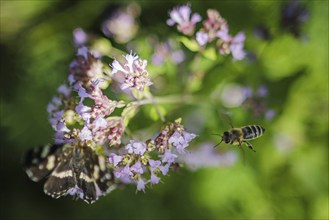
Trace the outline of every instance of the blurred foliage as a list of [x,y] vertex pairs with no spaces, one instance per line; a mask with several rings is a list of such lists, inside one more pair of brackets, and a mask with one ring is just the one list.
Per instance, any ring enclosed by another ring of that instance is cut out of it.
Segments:
[[[280,15],[283,5],[289,3],[282,1],[198,1],[192,2],[192,9],[204,16],[207,8],[216,8],[228,21],[233,32],[246,31],[246,49],[256,58],[236,63],[224,58],[214,61],[213,51],[205,52],[196,63],[187,66],[193,57],[188,54],[183,64],[175,65],[169,62],[164,63],[165,68],[150,66],[149,73],[158,72],[168,75],[166,82],[159,82],[161,94],[175,93],[178,84],[197,97],[207,97],[199,100],[198,105],[163,105],[160,110],[167,113],[170,120],[181,116],[188,129],[200,135],[194,144],[219,141],[210,133],[219,133],[230,127],[221,116],[222,107],[220,95],[224,85],[234,82],[242,86],[250,86],[254,89],[261,85],[266,85],[268,89],[267,104],[278,113],[271,121],[255,116],[241,106],[224,110],[230,112],[234,126],[250,124],[262,124],[267,130],[263,137],[253,141],[257,154],[247,151],[245,165],[241,157],[235,165],[189,172],[183,169],[164,179],[164,183],[149,189],[144,193],[135,194],[134,185],[122,190],[116,190],[93,205],[72,201],[70,197],[54,200],[42,192],[42,184],[30,181],[20,166],[20,157],[25,150],[38,145],[51,142],[53,133],[47,118],[46,106],[58,87],[67,76],[68,66],[76,51],[72,43],[72,30],[79,26],[102,37],[100,23],[119,3],[114,4],[104,1],[1,1],[1,124],[1,173],[4,187],[1,193],[1,219],[48,219],[59,218],[82,219],[240,219],[271,219],[328,219],[328,19],[328,1],[302,1],[309,12],[309,18],[302,27],[302,37],[296,37],[280,27]],[[176,30],[166,26],[167,12],[175,6],[175,2],[159,1],[141,1],[141,10],[139,38],[129,43],[135,47],[142,58],[150,59],[154,51],[147,40],[150,33],[164,40]],[[143,135],[142,126],[152,125],[152,120],[157,120],[155,109],[149,106],[139,113],[132,123],[132,128]],[[259,39],[253,35],[254,28],[260,24],[266,26],[273,37],[269,40]],[[196,74],[190,85],[185,85],[190,74],[180,71],[185,68]],[[237,149],[223,144],[217,151],[235,151],[240,154]],[[110,43],[125,51],[130,51],[124,44]],[[187,47],[194,47],[185,38],[179,40]]]

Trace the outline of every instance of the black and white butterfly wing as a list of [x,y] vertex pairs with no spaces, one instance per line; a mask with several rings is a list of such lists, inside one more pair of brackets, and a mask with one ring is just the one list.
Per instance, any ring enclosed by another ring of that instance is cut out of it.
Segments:
[[75,187],[76,183],[74,172],[73,168],[72,167],[71,159],[73,155],[73,148],[67,148],[69,149],[65,149],[65,153],[62,152],[58,159],[58,164],[55,169],[51,172],[44,186],[44,192],[48,195],[52,196],[54,198],[58,198],[66,195]]
[[46,145],[27,151],[23,156],[22,161],[23,167],[27,174],[31,180],[37,182],[49,175],[55,168],[58,164],[58,157],[60,156],[63,145]]
[[96,152],[89,148],[83,148],[83,154],[85,159],[83,168],[81,166],[81,171],[77,180],[77,184],[80,189],[82,189],[83,193],[82,199],[88,203],[92,203],[96,201],[98,197],[106,194],[114,187],[113,180],[113,175],[110,169],[107,167],[105,157],[96,154]]
[[48,177],[44,186],[44,192],[54,198],[58,198],[69,194],[70,195],[83,199],[86,203],[93,203],[101,196],[105,195],[115,188],[114,181],[114,176],[111,170],[107,166],[106,157],[99,155],[92,148],[85,146],[59,145],[47,145],[27,152],[24,157],[23,163],[27,174],[34,181],[39,181],[43,178]]

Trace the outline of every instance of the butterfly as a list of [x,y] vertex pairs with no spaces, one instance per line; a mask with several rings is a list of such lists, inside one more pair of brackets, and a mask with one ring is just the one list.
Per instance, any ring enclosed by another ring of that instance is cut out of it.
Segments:
[[69,195],[79,198],[90,204],[95,202],[100,196],[104,196],[115,188],[114,180],[114,176],[111,170],[107,165],[107,161],[105,157],[97,154],[95,150],[87,146],[79,146],[67,144],[56,145],[45,145],[28,151],[24,154],[22,162],[24,169],[31,180],[37,182],[47,177],[47,179],[44,185],[44,192],[48,195],[54,198],[58,198],[62,196]]

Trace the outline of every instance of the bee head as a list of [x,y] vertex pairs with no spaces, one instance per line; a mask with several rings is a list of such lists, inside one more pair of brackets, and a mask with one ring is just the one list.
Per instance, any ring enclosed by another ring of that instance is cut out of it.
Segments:
[[230,136],[228,131],[227,131],[223,133],[222,140],[223,141],[226,143],[229,143],[230,141]]

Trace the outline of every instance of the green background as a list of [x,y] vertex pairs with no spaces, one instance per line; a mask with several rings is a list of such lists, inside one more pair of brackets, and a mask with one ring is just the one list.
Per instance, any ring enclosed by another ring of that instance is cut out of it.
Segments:
[[[328,1],[309,1],[303,2],[309,12],[309,18],[301,30],[306,39],[295,37],[280,27],[280,11],[284,1],[208,1],[192,2],[192,9],[205,17],[206,8],[216,8],[227,20],[233,33],[243,30],[247,34],[246,48],[260,55],[258,62],[232,62],[228,59],[209,70],[194,93],[206,97],[215,92],[218,86],[233,82],[256,88],[260,85],[266,85],[270,91],[265,102],[278,113],[272,121],[256,118],[242,108],[232,108],[234,125],[261,124],[267,129],[263,137],[253,142],[257,154],[247,151],[247,161],[244,165],[241,158],[232,166],[203,169],[193,172],[183,169],[162,179],[163,183],[136,194],[134,185],[117,190],[90,206],[81,201],[74,201],[69,197],[54,200],[43,193],[42,184],[30,181],[20,166],[20,157],[25,150],[51,141],[53,132],[47,118],[46,106],[58,87],[67,77],[69,63],[74,57],[75,51],[72,41],[72,30],[78,26],[101,35],[100,26],[105,8],[112,5],[105,1],[1,1],[1,124],[1,218],[14,219],[218,219],[328,219]],[[182,117],[186,124],[193,114],[200,115],[202,123],[196,130],[191,121],[190,130],[198,131],[199,137],[193,143],[194,147],[203,142],[217,143],[216,137],[209,134],[229,128],[218,116],[215,109],[220,103],[210,99],[205,105],[183,106],[174,109],[176,113],[167,112],[169,118]],[[167,1],[141,1],[141,8],[139,45],[144,45],[143,36],[156,33],[163,39],[177,31],[166,26],[167,12],[177,4]],[[268,27],[273,37],[271,41],[256,39],[252,34],[253,27],[261,23]],[[135,119],[133,129],[138,130],[140,124],[145,126],[146,111]],[[223,146],[218,151],[235,151],[239,157],[238,148]],[[165,87],[170,91],[180,92],[174,82]],[[148,59],[151,54],[145,46],[142,57]],[[178,71],[172,63],[168,68],[172,71]],[[200,69],[207,69],[207,64],[200,64]],[[117,45],[126,51],[125,45]]]

